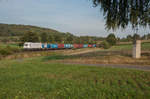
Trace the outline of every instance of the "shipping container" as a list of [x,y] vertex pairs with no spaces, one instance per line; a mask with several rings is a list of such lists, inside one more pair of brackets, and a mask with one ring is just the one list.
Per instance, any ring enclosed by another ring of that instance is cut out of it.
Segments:
[[96,47],[96,44],[93,44],[93,47]]
[[58,44],[51,44],[51,48],[58,48]]
[[74,49],[75,48],[79,48],[79,44],[73,44]]
[[88,44],[88,47],[92,48],[92,44]]
[[71,44],[64,44],[64,48],[71,48]]
[[71,48],[73,48],[73,44],[70,44]]
[[42,48],[47,48],[47,44],[45,43],[43,43],[42,46]]
[[44,44],[42,44],[42,48],[45,48]]
[[64,48],[64,44],[58,44],[58,48]]
[[51,44],[47,44],[47,48],[51,48]]
[[83,47],[84,48],[88,48],[88,44],[84,44]]
[[79,44],[79,48],[83,48],[83,44]]

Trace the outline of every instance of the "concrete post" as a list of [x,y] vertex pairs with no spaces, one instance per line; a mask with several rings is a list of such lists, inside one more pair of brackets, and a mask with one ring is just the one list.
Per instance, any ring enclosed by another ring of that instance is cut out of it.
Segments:
[[135,58],[141,58],[141,40],[136,40],[133,45],[132,57]]

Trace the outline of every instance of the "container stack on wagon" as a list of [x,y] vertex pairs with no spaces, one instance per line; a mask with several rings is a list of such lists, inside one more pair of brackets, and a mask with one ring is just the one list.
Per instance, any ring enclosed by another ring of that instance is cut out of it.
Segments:
[[80,48],[93,48],[98,46],[95,44],[56,44],[42,43],[37,43],[27,42],[25,43],[24,44],[24,49],[66,49],[77,48],[75,49]]
[[94,46],[92,44],[88,44],[88,47],[91,48]]
[[52,49],[57,49],[58,48],[58,44],[50,44]]
[[83,47],[84,48],[88,48],[88,44],[84,44]]
[[70,45],[72,44],[64,44],[64,48],[68,49],[73,47]]
[[96,47],[96,44],[93,44],[93,47]]
[[58,44],[58,48],[63,49],[64,48],[64,44]]

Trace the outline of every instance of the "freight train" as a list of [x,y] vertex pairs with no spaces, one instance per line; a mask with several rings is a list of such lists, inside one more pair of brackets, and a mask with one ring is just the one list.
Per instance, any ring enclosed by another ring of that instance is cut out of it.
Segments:
[[92,48],[96,47],[96,44],[56,44],[42,43],[37,43],[29,42],[25,42],[23,48],[27,50],[34,49],[64,49],[79,48]]

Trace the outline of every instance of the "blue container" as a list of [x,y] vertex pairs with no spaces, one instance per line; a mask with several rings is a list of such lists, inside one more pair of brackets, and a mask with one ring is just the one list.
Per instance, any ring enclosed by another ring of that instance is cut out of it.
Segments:
[[42,44],[42,48],[45,48],[44,44]]
[[93,47],[96,47],[96,44],[93,44]]
[[84,44],[83,47],[84,48],[88,48],[88,44]]
[[51,45],[49,44],[47,44],[47,48],[51,48]]
[[56,44],[51,44],[51,48],[58,48],[58,45]]
[[68,44],[68,48],[71,48],[71,44]]
[[70,47],[73,48],[73,44],[70,44]]
[[64,48],[71,48],[71,44],[64,44]]

